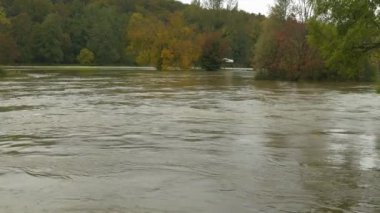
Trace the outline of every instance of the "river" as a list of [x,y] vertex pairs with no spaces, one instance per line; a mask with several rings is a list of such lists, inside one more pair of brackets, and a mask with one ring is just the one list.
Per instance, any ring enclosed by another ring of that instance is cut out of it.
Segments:
[[300,83],[255,81],[250,71],[192,72],[118,71],[66,71],[17,72],[0,78],[0,212],[209,212],[225,213],[238,212],[380,212],[380,95],[375,93],[375,87],[370,84],[338,83]]

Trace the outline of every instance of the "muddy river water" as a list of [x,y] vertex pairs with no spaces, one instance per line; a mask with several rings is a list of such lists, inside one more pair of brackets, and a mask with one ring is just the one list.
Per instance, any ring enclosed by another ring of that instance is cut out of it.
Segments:
[[299,83],[254,81],[252,72],[236,71],[214,72],[99,71],[23,72],[0,77],[0,212],[214,212],[218,213],[249,212],[380,212],[380,95],[375,93],[375,87],[370,84],[338,83]]

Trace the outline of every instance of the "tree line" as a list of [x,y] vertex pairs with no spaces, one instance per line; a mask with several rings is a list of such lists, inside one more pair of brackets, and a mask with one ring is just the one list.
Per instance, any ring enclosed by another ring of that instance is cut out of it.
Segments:
[[[250,66],[253,46],[258,36],[261,22],[265,16],[246,13],[238,10],[236,1],[219,1],[218,6],[216,3],[193,1],[192,5],[186,5],[174,0],[2,0],[0,4],[1,9],[0,36],[0,64],[81,64],[114,65],[118,64],[127,65],[153,65],[160,69],[170,69],[177,68],[186,69],[203,64],[210,69],[219,69],[224,57],[236,58],[236,66]],[[214,56],[207,53],[211,51]]]
[[332,0],[277,0],[267,17],[260,14],[252,14],[239,10],[238,0],[193,0],[190,6],[173,0],[2,0],[0,4],[0,64],[64,64],[103,65],[152,65],[161,70],[189,70],[196,66],[208,70],[218,70],[223,64],[223,59],[230,58],[234,60],[234,64],[228,66],[251,67],[259,71],[258,78],[267,79],[306,80],[373,80],[379,69],[380,27],[379,12],[380,2],[371,0],[336,1]]
[[266,79],[275,79],[298,80],[302,79],[323,80],[341,80],[372,81],[379,75],[380,21],[380,1],[366,0],[339,1],[335,0],[277,0],[268,18],[263,21],[263,27],[260,37],[257,42],[253,63],[254,67],[261,70],[258,77]]

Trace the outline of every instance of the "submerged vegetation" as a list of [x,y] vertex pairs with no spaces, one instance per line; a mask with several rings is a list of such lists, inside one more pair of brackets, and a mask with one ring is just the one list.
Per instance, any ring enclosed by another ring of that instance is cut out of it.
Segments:
[[268,17],[258,14],[250,14],[238,9],[238,0],[195,0],[189,5],[172,0],[4,0],[0,2],[0,64],[70,64],[93,65],[133,65],[154,66],[159,70],[189,70],[195,67],[201,67],[206,70],[217,70],[226,65],[222,60],[226,58],[233,59],[234,63],[228,66],[245,67],[254,67],[258,72],[257,79],[307,80],[342,80],[367,81],[376,79],[375,74],[379,69],[380,27],[379,11],[380,3],[376,1],[362,0],[343,1],[325,0],[276,0]]

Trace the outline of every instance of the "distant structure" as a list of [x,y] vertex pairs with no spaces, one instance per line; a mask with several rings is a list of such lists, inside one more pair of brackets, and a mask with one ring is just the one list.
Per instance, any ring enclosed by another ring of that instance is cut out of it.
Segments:
[[230,64],[234,63],[234,60],[232,59],[226,58],[221,59],[224,61],[222,62],[228,63],[232,63]]

